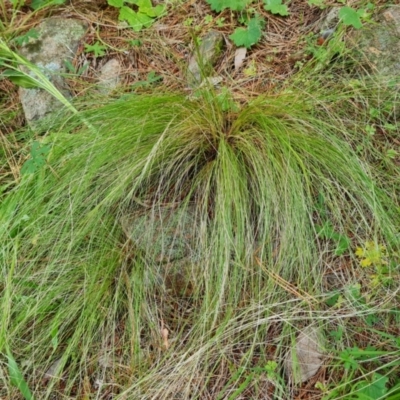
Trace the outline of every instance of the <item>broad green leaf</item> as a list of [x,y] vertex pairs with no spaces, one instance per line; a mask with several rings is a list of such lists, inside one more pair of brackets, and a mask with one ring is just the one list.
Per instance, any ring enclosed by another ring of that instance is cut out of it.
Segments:
[[147,27],[151,25],[153,23],[153,19],[147,15],[142,13],[143,12],[136,12],[131,9],[125,6],[121,8],[119,18],[120,20],[124,20],[128,22],[132,29],[136,31],[140,31],[143,27]]
[[344,254],[350,247],[351,243],[350,239],[346,236],[342,235],[338,235],[337,240],[338,240],[337,244],[337,248],[335,250],[335,255],[339,256]]
[[330,307],[331,307],[335,306],[338,301],[340,294],[338,293],[336,293],[324,302],[329,306]]
[[22,35],[14,38],[13,41],[19,46],[29,42],[29,39],[37,39],[39,36],[39,34],[37,30],[33,28],[29,30],[29,31]]
[[209,5],[210,5],[212,10],[219,12],[225,9],[230,9],[234,11],[240,11],[244,10],[246,6],[252,2],[252,0],[206,0]]
[[136,0],[131,3],[138,5],[139,9],[144,8],[152,8],[153,6],[151,0]]
[[166,9],[166,6],[164,5],[160,5],[160,4],[154,7],[153,8],[153,12],[155,17],[158,17],[162,15],[162,13],[163,15]]
[[8,69],[7,68],[0,76],[0,77],[7,78],[11,81],[18,86],[29,89],[36,88],[40,87],[40,86],[36,80],[28,75],[16,70]]
[[364,381],[360,382],[358,386],[359,391],[356,393],[367,396],[369,399],[373,400],[383,398],[388,391],[386,386],[389,380],[388,377],[382,375],[378,373],[374,373],[372,376],[372,382]]
[[26,400],[34,400],[33,396],[29,389],[29,387],[22,374],[17,364],[10,351],[7,348],[7,353],[8,367],[11,384],[18,389]]
[[96,41],[93,45],[85,44],[85,51],[88,52],[93,52],[95,56],[96,57],[100,57],[105,55],[106,46],[100,44],[100,42]]
[[31,4],[31,8],[34,10],[38,10],[38,9],[55,5],[60,5],[65,3],[65,0],[32,0]]
[[165,5],[158,5],[155,7],[141,7],[139,10],[139,12],[147,15],[147,16],[155,18],[156,17],[160,16],[165,10]]
[[46,157],[50,151],[50,147],[45,145],[40,147],[40,142],[34,141],[32,145],[31,152],[31,158],[24,163],[21,170],[21,174],[27,174],[34,173],[42,167],[46,162]]
[[137,18],[143,26],[147,28],[147,27],[151,26],[151,25],[154,21],[154,19],[150,17],[146,14],[139,11],[138,13],[137,11]]
[[264,0],[264,6],[265,10],[269,11],[274,14],[278,14],[282,16],[286,16],[289,15],[288,9],[287,6],[282,4],[282,0]]
[[260,18],[251,18],[248,23],[247,28],[237,28],[234,33],[229,36],[238,47],[243,46],[249,48],[255,44],[260,40],[262,33],[262,29],[264,26],[264,20]]
[[362,23],[360,17],[360,16],[356,10],[350,7],[346,6],[340,9],[339,13],[339,17],[343,22],[346,25],[352,26],[357,29],[359,29],[362,27]]
[[115,7],[120,8],[123,6],[124,0],[108,0],[108,4],[111,6]]

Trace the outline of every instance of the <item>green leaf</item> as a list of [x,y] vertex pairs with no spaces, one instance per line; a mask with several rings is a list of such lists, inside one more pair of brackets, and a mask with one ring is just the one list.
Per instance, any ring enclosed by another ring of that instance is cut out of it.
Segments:
[[350,239],[346,236],[342,235],[338,235],[337,240],[338,240],[337,244],[337,248],[335,250],[335,255],[339,256],[344,254],[350,247],[351,243]]
[[274,14],[278,14],[282,16],[286,16],[289,15],[288,9],[287,6],[282,4],[282,0],[264,0],[264,6],[265,10],[269,11]]
[[386,385],[387,385],[389,378],[378,373],[374,373],[372,376],[372,382],[364,381],[360,382],[357,386],[358,389],[357,394],[365,395],[372,400],[376,399],[383,398],[387,391]]
[[324,302],[330,307],[332,307],[336,305],[339,299],[340,295],[339,293],[336,293]]
[[339,13],[339,17],[343,22],[346,25],[352,26],[356,29],[360,29],[362,27],[362,23],[360,17],[360,16],[356,10],[350,7],[346,6],[340,9]]
[[[119,20],[123,20],[127,21],[131,28],[136,31],[140,31],[143,27],[144,25],[138,13],[134,11],[131,8],[124,6],[120,9]],[[151,22],[151,18],[149,18],[150,20]]]
[[357,361],[351,351],[353,349],[347,349],[339,353],[339,356],[344,365],[344,368],[347,370],[355,370],[357,369],[359,365]]
[[[148,16],[154,17],[158,17],[165,13],[165,9],[166,11],[166,6],[160,4],[156,6],[151,8],[152,9],[146,12]],[[144,12],[144,10],[140,9],[141,12]]]
[[37,39],[39,36],[39,34],[37,30],[33,28],[29,30],[29,31],[22,35],[14,38],[13,40],[18,46],[22,46],[23,44],[28,43],[31,38],[33,39]]
[[121,8],[123,6],[124,0],[107,0],[107,1],[109,5],[114,7]]
[[324,6],[325,4],[325,0],[308,0],[308,5],[312,6],[313,5],[320,7]]
[[152,4],[151,0],[126,0],[126,2],[137,5],[137,7],[142,8],[152,8]]
[[255,44],[260,40],[262,33],[262,29],[264,26],[264,20],[261,18],[251,18],[248,23],[247,28],[237,28],[234,33],[229,36],[231,40],[232,39],[236,46],[240,47],[243,46],[249,48]]
[[56,5],[60,5],[65,3],[65,0],[32,0],[31,5],[31,7],[33,10],[37,10],[42,8],[51,6]]
[[227,87],[222,87],[220,92],[217,96],[216,98],[221,107],[222,111],[229,111],[236,112],[240,111],[238,106],[234,101],[231,93]]
[[4,70],[0,77],[5,78],[7,78],[12,82],[18,86],[29,89],[36,88],[40,86],[35,79],[34,79],[28,75],[16,70],[8,69]]
[[29,389],[29,387],[22,374],[18,366],[9,349],[7,349],[7,353],[8,367],[11,384],[15,387],[19,389],[25,400],[34,400],[33,396]]
[[50,147],[45,145],[40,147],[40,142],[34,141],[32,145],[31,152],[31,158],[24,163],[21,170],[21,174],[27,174],[34,173],[40,169],[46,162],[46,157],[50,151]]
[[227,8],[228,8],[234,11],[240,11],[244,10],[246,6],[252,2],[252,0],[206,0],[209,5],[210,5],[212,10],[219,12]]
[[105,55],[106,46],[100,44],[100,42],[96,41],[93,45],[85,44],[85,51],[88,52],[93,52],[96,58],[97,57],[101,56],[100,57]]
[[323,226],[316,225],[317,232],[320,237],[331,240],[335,241],[336,243],[335,255],[340,256],[350,248],[351,243],[350,239],[346,236],[340,234],[335,231],[330,221],[326,221]]

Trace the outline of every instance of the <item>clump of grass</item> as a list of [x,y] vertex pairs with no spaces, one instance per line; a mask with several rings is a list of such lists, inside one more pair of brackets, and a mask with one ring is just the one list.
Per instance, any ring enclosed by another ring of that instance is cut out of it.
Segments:
[[[337,104],[351,104],[354,94],[346,93],[334,96],[304,93],[295,89],[261,97],[237,110],[224,108],[210,87],[193,99],[177,94],[132,95],[71,117],[58,131],[47,135],[44,140],[52,149],[45,168],[23,178],[21,183],[9,193],[1,207],[2,220],[0,238],[4,245],[0,256],[8,289],[3,297],[4,321],[0,343],[2,349],[7,343],[29,377],[32,390],[43,398],[62,388],[68,396],[85,395],[93,387],[84,383],[91,379],[100,379],[99,395],[115,390],[123,397],[170,398],[178,394],[186,398],[216,398],[234,393],[246,378],[241,371],[272,359],[280,360],[292,332],[306,322],[317,323],[326,293],[323,281],[325,256],[329,256],[329,246],[318,238],[317,225],[322,222],[316,206],[319,194],[325,198],[325,216],[340,234],[353,238],[379,237],[394,251],[398,224],[394,206],[387,194],[373,182],[367,163],[359,160],[354,149],[342,138],[358,132],[332,111]],[[126,241],[119,220],[128,213],[143,208],[156,214],[159,207],[195,211],[196,221],[193,232],[199,258],[192,262],[192,289],[189,297],[171,295],[154,276],[161,266]],[[53,379],[45,389],[42,384],[47,369],[56,359],[62,359],[59,379]],[[281,378],[273,380],[270,375],[271,390],[283,399],[288,395]],[[238,376],[237,383],[229,380],[233,370]],[[112,360],[106,365],[102,360],[105,353]],[[393,296],[389,290],[380,301]],[[164,328],[170,333],[166,340]],[[345,276],[351,279],[352,270]]]

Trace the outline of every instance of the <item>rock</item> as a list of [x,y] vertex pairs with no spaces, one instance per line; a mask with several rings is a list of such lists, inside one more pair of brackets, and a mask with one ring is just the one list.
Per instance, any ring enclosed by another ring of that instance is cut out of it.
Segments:
[[[65,61],[73,59],[80,41],[84,35],[86,30],[86,24],[81,21],[73,19],[50,18],[45,20],[36,28],[38,32],[38,38],[24,45],[21,49],[20,53],[32,63],[41,68],[50,80],[61,92],[66,97],[72,97],[66,86],[61,74],[66,72]],[[27,121],[31,126],[36,126],[39,121],[50,114],[60,109],[60,103],[52,95],[41,89],[28,89],[20,88],[19,92],[20,98]]]
[[196,220],[194,209],[190,207],[177,209],[169,207],[162,207],[149,209],[145,208],[131,214],[127,214],[121,218],[121,223],[123,230],[126,235],[135,245],[139,250],[143,251],[146,257],[153,262],[166,264],[178,261],[184,259],[190,259],[195,257],[196,239]]
[[322,343],[320,332],[315,327],[306,327],[301,331],[296,340],[295,344],[287,353],[284,358],[284,365],[287,376],[295,383],[301,383],[307,381],[316,374],[318,370],[323,364]]
[[53,362],[47,370],[44,375],[44,379],[46,380],[56,378],[60,378],[62,374],[61,373],[62,358],[59,358],[54,361]]
[[131,214],[124,215],[120,221],[125,234],[134,244],[136,249],[143,252],[146,259],[153,263],[154,268],[146,269],[145,273],[144,284],[150,286],[155,283],[159,287],[163,287],[168,294],[181,297],[189,297],[193,294],[195,287],[194,271],[199,265],[199,255],[197,238],[198,228],[194,207],[175,209],[168,206],[156,209],[143,209]]
[[336,29],[339,23],[339,12],[341,8],[342,7],[332,7],[318,25],[318,28],[320,32],[326,31],[327,30]]
[[398,77],[400,73],[400,6],[390,6],[378,16],[377,23],[370,26],[366,26],[359,30],[352,33],[348,41],[356,56],[360,62],[365,64],[376,74],[382,77]]
[[199,47],[191,57],[189,63],[187,77],[189,86],[193,87],[199,85],[201,82],[203,77],[209,75],[217,59],[221,52],[224,42],[222,33],[215,31],[211,31],[203,38]]
[[110,59],[107,63],[103,65],[100,71],[99,81],[98,85],[101,92],[106,95],[112,92],[119,84],[121,80],[120,73],[121,75],[121,65],[117,59]]

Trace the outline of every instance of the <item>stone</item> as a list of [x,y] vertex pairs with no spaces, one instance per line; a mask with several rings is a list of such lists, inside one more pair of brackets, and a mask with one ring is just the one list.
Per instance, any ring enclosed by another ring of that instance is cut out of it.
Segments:
[[143,208],[133,213],[124,215],[120,220],[122,228],[126,236],[134,245],[136,249],[142,252],[149,263],[150,268],[145,271],[144,285],[150,286],[155,283],[159,288],[163,287],[167,294],[180,297],[189,297],[194,293],[196,280],[195,276],[199,266],[199,245],[197,240],[198,230],[198,225],[194,207],[176,209],[169,207],[162,207],[153,209]]
[[339,17],[339,12],[341,8],[342,7],[332,7],[327,13],[325,16],[318,25],[318,28],[320,32],[326,31],[327,30],[336,29],[338,25],[340,20]]
[[[21,48],[20,53],[23,56],[29,61],[39,67],[56,87],[66,97],[70,99],[71,95],[61,75],[66,72],[65,61],[72,61],[77,50],[78,46],[86,31],[87,27],[85,23],[76,19],[49,18],[40,23],[36,29],[38,32],[38,38],[30,41]],[[41,89],[30,89],[20,88],[19,95],[28,124],[34,127],[44,118],[60,110],[60,102],[47,92]]]
[[146,258],[156,263],[166,264],[178,261],[184,259],[194,259],[196,252],[196,218],[194,208],[192,207],[173,208],[169,207],[157,207],[149,209],[144,208],[140,209],[133,213],[124,215],[121,219],[122,228],[126,236],[134,243],[135,247],[144,252]]
[[187,75],[187,79],[190,87],[194,87],[200,84],[203,78],[209,75],[222,50],[224,39],[221,32],[211,30],[206,36],[202,38],[201,44],[191,57],[189,63]]
[[106,95],[110,93],[117,88],[121,81],[121,67],[120,62],[116,59],[110,59],[107,63],[103,65],[100,71],[98,86],[101,92]]
[[286,374],[292,382],[296,383],[296,384],[305,382],[314,376],[322,365],[323,364],[322,341],[321,335],[317,328],[309,326],[304,328],[299,334],[294,345],[292,347],[286,354],[284,358],[284,365]]
[[400,6],[392,6],[387,8],[378,16],[377,23],[372,25],[368,25],[357,31],[352,32],[347,42],[352,48],[357,59],[371,70],[371,72],[381,77],[399,77],[400,73]]

